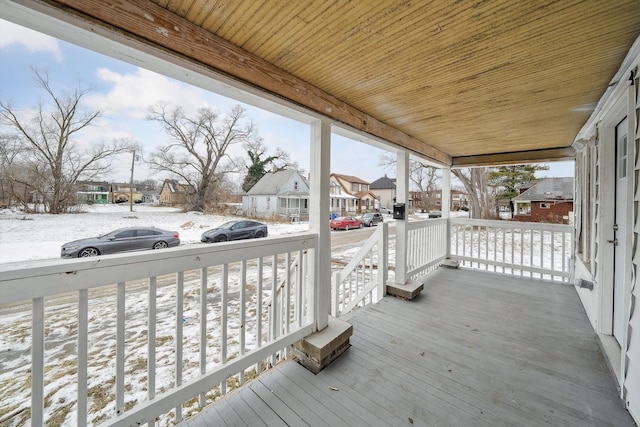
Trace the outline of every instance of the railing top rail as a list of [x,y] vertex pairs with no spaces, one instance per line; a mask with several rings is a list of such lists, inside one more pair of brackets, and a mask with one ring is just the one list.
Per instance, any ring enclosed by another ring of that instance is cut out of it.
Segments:
[[378,241],[378,233],[374,232],[367,240],[346,266],[340,271],[340,276],[345,277],[353,271],[358,265],[364,257],[375,245]]
[[217,243],[213,245],[196,245],[144,252],[109,255],[93,258],[70,260],[60,259],[0,265],[0,305],[30,299],[140,279],[207,267],[278,254],[290,251],[317,249],[318,243],[318,235],[311,233],[302,233],[283,237],[273,237],[248,241]]
[[569,224],[557,224],[549,223],[527,222],[512,221],[492,220],[487,220],[464,218],[450,218],[451,225],[479,225],[497,228],[516,229],[527,229],[564,232],[569,232],[574,228]]
[[431,219],[426,219],[414,221],[409,221],[407,224],[407,228],[411,230],[412,229],[423,228],[426,226],[434,226],[439,224],[446,223],[447,219],[448,218],[433,218]]

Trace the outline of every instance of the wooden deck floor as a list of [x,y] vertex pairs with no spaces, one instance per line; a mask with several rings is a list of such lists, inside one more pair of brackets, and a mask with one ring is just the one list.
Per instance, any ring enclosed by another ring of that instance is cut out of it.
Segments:
[[605,364],[596,336],[589,323],[573,287],[476,271],[439,269],[430,276],[420,297],[410,302],[388,297],[374,306],[359,310],[345,319],[355,325],[350,349],[321,373],[314,375],[292,360],[269,371],[181,425],[187,426],[350,426],[406,425],[423,426],[492,426],[589,425],[622,427],[635,425],[623,407],[612,376]]

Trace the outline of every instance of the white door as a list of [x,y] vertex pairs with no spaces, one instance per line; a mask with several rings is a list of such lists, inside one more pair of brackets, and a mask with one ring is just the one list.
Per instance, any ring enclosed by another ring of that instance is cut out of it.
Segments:
[[613,321],[613,334],[617,341],[622,345],[622,339],[624,331],[625,316],[624,303],[624,284],[626,269],[625,241],[629,238],[626,227],[627,219],[626,211],[627,196],[627,192],[626,188],[627,184],[628,156],[627,149],[627,120],[626,118],[616,126],[616,201],[615,205],[614,246]]

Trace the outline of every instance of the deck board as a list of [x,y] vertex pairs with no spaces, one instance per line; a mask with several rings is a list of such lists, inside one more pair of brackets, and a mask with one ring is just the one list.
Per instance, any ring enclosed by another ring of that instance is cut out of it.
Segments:
[[186,422],[185,426],[261,424],[274,425],[348,426],[363,425],[433,425],[520,426],[565,425],[635,426],[617,394],[615,382],[604,361],[596,336],[572,286],[477,271],[440,269],[429,275],[424,292],[413,302],[389,297],[373,306],[358,310],[343,318],[355,326],[350,349],[316,376],[293,361],[284,362]]

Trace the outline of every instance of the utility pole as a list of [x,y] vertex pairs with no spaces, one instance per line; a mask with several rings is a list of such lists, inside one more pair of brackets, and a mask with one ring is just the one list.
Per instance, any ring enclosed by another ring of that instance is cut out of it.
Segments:
[[132,155],[131,173],[130,180],[130,195],[129,199],[130,205],[130,212],[133,212],[133,185],[134,167],[136,155],[136,151],[134,148]]

